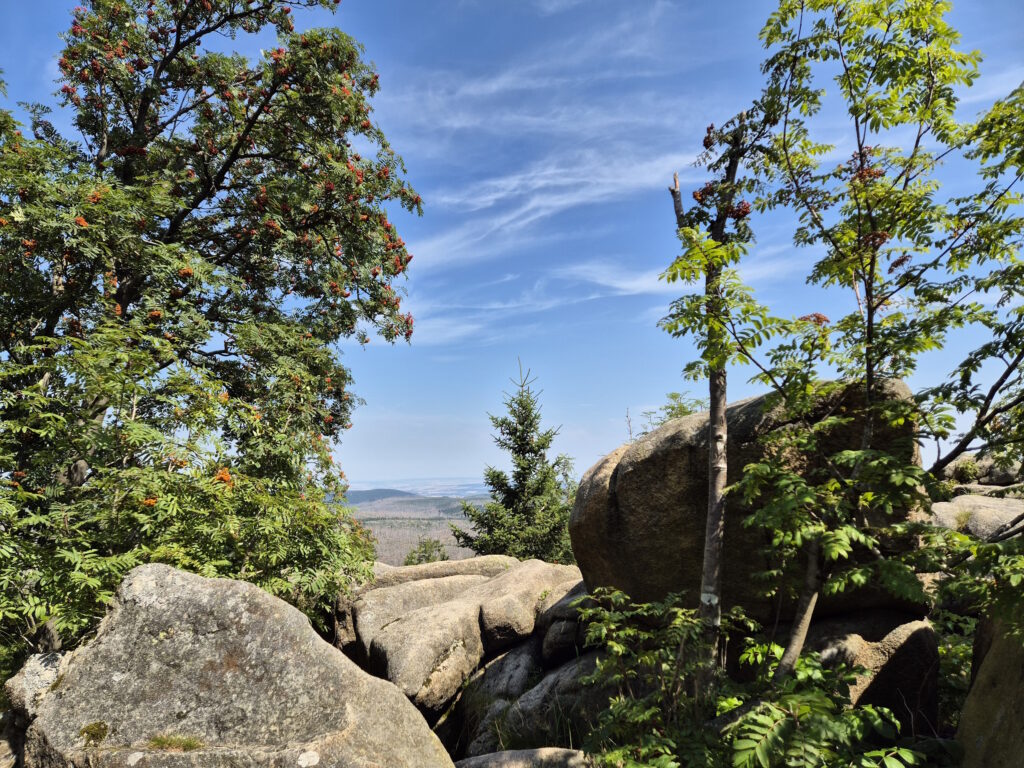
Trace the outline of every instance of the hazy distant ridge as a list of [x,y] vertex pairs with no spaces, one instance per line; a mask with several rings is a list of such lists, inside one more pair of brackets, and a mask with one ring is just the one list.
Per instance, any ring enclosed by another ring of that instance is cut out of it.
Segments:
[[463,501],[480,507],[489,499],[488,495],[481,492],[479,484],[458,484],[460,490],[465,489],[468,493],[447,495],[432,495],[428,492],[453,489],[453,483],[437,482],[427,486],[419,486],[420,493],[391,488],[374,488],[347,492],[347,502],[353,509],[354,517],[368,527],[376,539],[376,558],[388,564],[399,565],[423,537],[440,540],[450,558],[457,559],[473,555],[471,550],[458,547],[451,532],[450,522],[462,528],[470,527],[462,508]]
[[416,497],[418,494],[408,491],[386,488],[379,489],[359,490],[350,490],[344,495],[349,504],[356,505],[390,498],[403,497]]

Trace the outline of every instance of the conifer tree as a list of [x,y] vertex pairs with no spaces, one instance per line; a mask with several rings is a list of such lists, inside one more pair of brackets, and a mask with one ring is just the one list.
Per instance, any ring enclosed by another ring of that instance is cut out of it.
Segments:
[[468,547],[478,554],[506,554],[522,559],[535,558],[558,563],[573,563],[568,533],[568,520],[575,494],[575,482],[571,479],[572,465],[567,456],[560,455],[550,462],[546,455],[558,430],[541,428],[539,392],[533,392],[529,369],[524,373],[520,365],[519,378],[511,380],[516,390],[505,397],[506,415],[489,417],[496,432],[494,440],[498,447],[509,453],[512,465],[511,474],[493,467],[486,467],[484,477],[492,499],[481,509],[467,502],[463,502],[463,510],[473,529],[472,533],[452,525],[453,533],[460,546]]

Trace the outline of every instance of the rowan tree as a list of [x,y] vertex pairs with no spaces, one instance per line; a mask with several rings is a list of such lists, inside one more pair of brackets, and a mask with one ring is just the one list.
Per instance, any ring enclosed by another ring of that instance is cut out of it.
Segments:
[[702,356],[686,367],[688,376],[708,380],[709,409],[707,514],[698,612],[705,626],[704,660],[697,688],[711,702],[713,673],[718,651],[722,610],[722,581],[726,506],[728,425],[726,418],[727,396],[727,367],[731,362],[748,361],[751,351],[770,334],[763,309],[751,300],[749,288],[742,284],[735,267],[753,236],[748,220],[753,207],[742,195],[757,188],[756,176],[743,176],[743,171],[758,163],[770,130],[770,118],[759,110],[758,119],[750,120],[743,112],[720,129],[709,124],[703,142],[705,153],[702,158],[716,178],[691,194],[695,204],[686,209],[677,174],[670,188],[678,233],[685,249],[661,276],[669,282],[704,282],[703,292],[678,298],[659,325],[676,337],[692,335]]
[[[876,584],[909,599],[925,600],[913,569],[954,573],[964,558],[929,550],[898,557],[891,546],[908,527],[892,524],[899,514],[924,503],[919,489],[934,486],[943,468],[969,448],[1020,458],[1024,445],[1019,416],[1024,407],[1020,245],[1024,222],[1018,210],[1024,138],[1020,87],[971,123],[958,116],[958,88],[971,86],[978,74],[979,52],[959,50],[959,35],[946,19],[949,2],[905,0],[838,2],[831,0],[781,0],[761,33],[772,54],[764,65],[771,102],[778,121],[766,170],[776,191],[763,202],[769,207],[785,207],[795,213],[794,244],[821,249],[808,281],[845,292],[850,311],[832,320],[820,314],[816,355],[862,393],[860,404],[809,428],[789,448],[811,455],[821,452],[820,441],[832,424],[856,418],[861,426],[860,442],[830,456],[816,477],[801,477],[779,462],[752,467],[744,479],[748,492],[764,492],[757,517],[807,563],[794,628],[778,673],[791,673],[819,596]],[[984,329],[984,339],[947,377],[900,403],[885,394],[890,381],[914,375],[924,354],[942,349],[960,328]],[[1020,581],[1018,543],[969,543],[973,566],[983,567],[969,581],[992,601],[1000,600],[992,568],[1007,570],[1006,579]],[[836,160],[818,121],[828,98],[822,79],[832,79],[852,150]],[[881,441],[879,432],[912,423],[917,440],[939,439],[929,475],[914,462],[914,451]],[[939,170],[943,162],[958,162],[978,176],[972,192],[944,192]],[[790,345],[778,349],[772,365],[807,368],[806,348]],[[957,413],[964,432],[951,442]]]
[[[850,704],[847,685],[804,647],[820,598],[865,587],[881,588],[932,617],[940,631],[958,609],[954,656],[945,637],[940,639],[941,674],[965,678],[962,665],[970,655],[969,622],[982,615],[1001,617],[1009,631],[1021,635],[1020,589],[1024,581],[1024,514],[1010,520],[983,540],[919,523],[931,502],[924,492],[942,493],[941,472],[966,451],[978,449],[1010,462],[1024,454],[1024,336],[1021,332],[1022,303],[1020,185],[1024,177],[1024,87],[1019,87],[972,122],[962,120],[958,95],[976,79],[980,54],[959,50],[959,36],[945,18],[951,4],[940,0],[780,0],[761,33],[769,52],[762,106],[772,128],[760,170],[767,191],[753,205],[791,213],[795,245],[814,247],[817,259],[807,281],[833,290],[827,311],[784,322],[764,317],[748,329],[711,310],[722,291],[683,297],[668,320],[691,333],[717,323],[724,348],[737,348],[784,411],[785,426],[764,436],[764,459],[749,465],[730,491],[746,503],[744,524],[763,529],[778,568],[769,572],[772,594],[795,609],[781,648],[772,634],[751,644],[740,657],[753,663],[755,680],[719,695],[717,717],[705,720],[695,697],[679,697],[677,679],[702,676],[679,650],[702,624],[673,606],[623,607],[619,595],[602,595],[590,636],[607,642],[611,662],[598,662],[601,683],[650,679],[639,699],[631,681],[605,721],[619,741],[613,758],[655,757],[649,764],[940,766],[959,764],[956,747],[945,741],[958,713],[942,712],[938,724],[911,705],[890,713]],[[920,373],[922,355],[943,350],[963,328],[982,340],[944,378],[912,394],[894,382]],[[704,233],[683,231],[688,252],[671,267],[691,281],[737,258]],[[927,472],[917,460],[917,446],[937,437],[936,453]],[[836,116],[849,128],[841,153],[823,139],[836,136]],[[951,194],[940,169],[943,162],[956,163],[958,188]],[[694,760],[688,754],[710,731],[722,737]],[[650,653],[651,627],[677,631]],[[752,354],[766,331],[781,338],[768,350]],[[705,333],[697,366],[706,365],[712,349]],[[667,669],[672,687],[659,689],[657,675]],[[938,591],[924,590],[920,574],[926,572]],[[907,724],[897,742],[894,714]]]
[[[31,108],[33,137],[26,136],[9,111],[0,112],[0,525],[0,629],[6,642],[30,640],[44,621],[73,639],[94,623],[124,572],[140,562],[161,561],[203,573],[247,579],[306,608],[315,619],[348,580],[365,573],[372,540],[337,504],[345,484],[330,451],[349,422],[355,398],[337,344],[347,338],[409,339],[413,325],[394,286],[412,258],[387,216],[388,209],[421,210],[421,200],[402,178],[404,166],[372,119],[370,102],[379,82],[357,43],[336,28],[294,32],[293,10],[337,4],[322,0],[92,0],[74,11],[60,62],[62,107],[71,111],[81,138],[64,138],[47,121],[44,107]],[[276,32],[278,44],[255,60],[222,51],[225,41],[266,29]]]

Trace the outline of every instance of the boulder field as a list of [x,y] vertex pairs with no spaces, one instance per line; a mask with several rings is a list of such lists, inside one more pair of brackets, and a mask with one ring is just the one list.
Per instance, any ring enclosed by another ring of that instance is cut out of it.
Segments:
[[[574,748],[588,735],[609,694],[582,683],[598,656],[586,646],[577,608],[595,586],[615,586],[642,600],[698,590],[705,504],[707,414],[679,418],[600,460],[582,479],[570,526],[578,568],[496,555],[402,567],[376,565],[374,581],[337,600],[334,647],[323,640],[300,611],[246,583],[202,577],[153,564],[130,571],[95,636],[74,652],[34,655],[4,687],[13,709],[0,715],[0,768],[69,768],[123,766],[146,768],[309,768],[584,768],[589,760]],[[867,670],[850,690],[854,703],[887,706],[900,718],[904,733],[931,734],[937,721],[938,640],[921,607],[867,591],[823,606],[810,629],[806,645],[828,663],[841,661]],[[987,654],[978,653],[973,684],[957,735],[967,754],[966,768],[1017,768],[1024,746],[1020,740],[1021,641],[998,632]],[[1016,488],[975,483],[956,486],[952,501],[933,504],[931,522],[984,537],[1019,517],[1024,500],[998,497]],[[757,606],[750,575],[765,565],[756,557],[761,542],[738,522],[746,510],[733,504],[726,532],[726,601]],[[763,397],[730,405],[730,473],[761,457],[759,438],[782,424]],[[1020,476],[970,464],[970,480],[1017,482]],[[828,438],[837,446],[850,443],[857,428],[855,423]],[[786,636],[786,606],[777,614],[777,638]],[[896,447],[908,436],[895,430],[887,439]],[[841,396],[825,405],[833,413],[845,406]],[[907,396],[903,385],[893,384],[893,395]]]
[[339,635],[342,650],[370,671],[396,684],[423,713],[455,757],[480,757],[510,743],[537,748],[578,742],[603,704],[578,679],[593,668],[593,653],[583,654],[583,633],[576,618],[575,600],[586,595],[578,568],[497,556],[465,560],[392,568],[381,571],[375,581],[338,605],[337,625],[347,630]]

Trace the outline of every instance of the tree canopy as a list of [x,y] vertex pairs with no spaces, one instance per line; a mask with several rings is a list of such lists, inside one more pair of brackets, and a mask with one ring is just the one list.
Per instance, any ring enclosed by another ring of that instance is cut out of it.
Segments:
[[[30,137],[7,110],[0,112],[0,361],[0,549],[0,631],[29,639],[44,620],[73,637],[95,621],[123,572],[140,562],[158,560],[205,573],[249,579],[318,615],[347,580],[364,572],[373,550],[369,537],[337,505],[345,480],[331,457],[331,445],[347,429],[356,399],[337,344],[348,337],[366,344],[373,332],[390,341],[411,337],[414,319],[402,310],[398,281],[412,258],[388,217],[388,209],[420,210],[421,200],[403,179],[404,166],[372,119],[370,102],[379,76],[361,59],[361,46],[336,28],[294,32],[292,9],[336,4],[327,0],[93,0],[73,12],[60,61],[62,106],[72,111],[80,140],[59,135],[42,107],[33,106]],[[224,41],[265,29],[276,32],[278,44],[255,60],[222,51]]]

